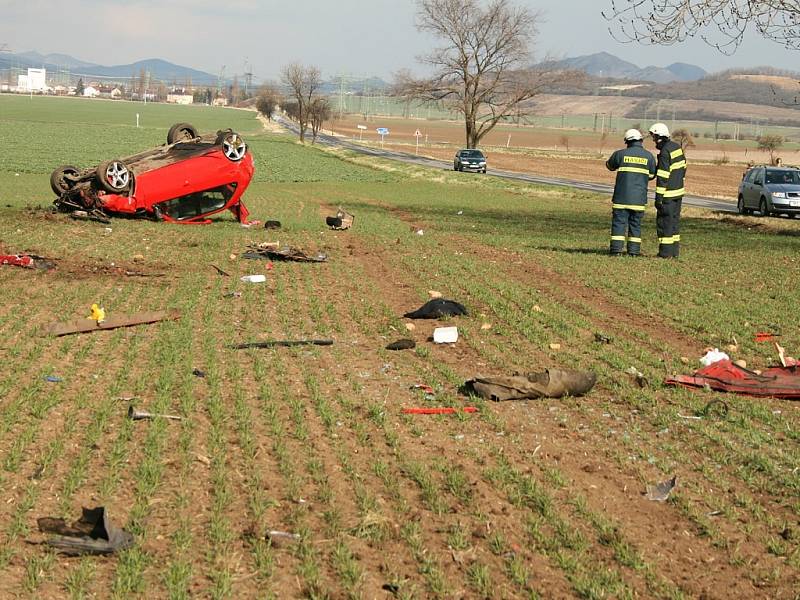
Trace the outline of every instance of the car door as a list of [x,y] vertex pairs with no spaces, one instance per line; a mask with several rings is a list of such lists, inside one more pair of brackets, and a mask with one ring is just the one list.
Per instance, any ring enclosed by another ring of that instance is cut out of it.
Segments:
[[764,187],[765,170],[763,167],[755,170],[752,182],[749,186],[749,192],[747,198],[747,206],[750,208],[758,209],[760,204],[760,199],[763,193]]

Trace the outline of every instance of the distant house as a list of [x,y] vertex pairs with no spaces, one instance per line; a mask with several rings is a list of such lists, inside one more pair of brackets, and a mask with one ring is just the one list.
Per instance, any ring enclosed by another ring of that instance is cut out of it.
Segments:
[[108,98],[117,99],[122,97],[122,91],[118,87],[109,85],[101,85],[96,88],[98,92],[100,97]]
[[193,104],[194,100],[193,96],[189,94],[179,93],[171,93],[167,95],[166,102],[171,103],[186,105]]
[[85,97],[94,98],[100,96],[100,92],[99,89],[91,85],[84,87],[83,96]]
[[212,102],[212,106],[223,106],[223,107],[228,105],[228,101],[227,98],[223,97],[217,97],[219,98],[215,98]]

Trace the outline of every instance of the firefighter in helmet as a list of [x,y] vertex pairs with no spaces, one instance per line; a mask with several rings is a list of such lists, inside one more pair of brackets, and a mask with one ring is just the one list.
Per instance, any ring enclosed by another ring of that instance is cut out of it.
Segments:
[[610,248],[610,255],[621,255],[627,250],[628,255],[639,256],[641,246],[641,224],[646,205],[648,182],[656,176],[656,161],[653,155],[642,146],[643,135],[636,129],[629,129],[624,136],[626,148],[615,151],[606,162],[607,169],[617,172],[612,202],[612,226]]
[[685,155],[681,146],[670,139],[670,133],[666,125],[662,123],[656,123],[648,130],[659,152],[657,166],[657,175],[655,201],[657,212],[656,226],[659,243],[659,249],[658,256],[662,258],[675,258],[679,257],[680,241],[680,229],[679,225],[682,201],[684,193],[684,181],[686,169]]

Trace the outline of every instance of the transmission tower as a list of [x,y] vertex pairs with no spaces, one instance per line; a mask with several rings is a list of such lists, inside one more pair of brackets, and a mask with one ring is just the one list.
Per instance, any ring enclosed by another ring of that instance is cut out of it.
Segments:
[[245,96],[249,96],[249,91],[252,86],[253,73],[252,72],[252,65],[245,58],[245,70],[244,74],[245,84]]
[[226,67],[225,65],[222,65],[220,71],[217,84],[217,97],[221,96],[222,91],[224,83],[224,75]]

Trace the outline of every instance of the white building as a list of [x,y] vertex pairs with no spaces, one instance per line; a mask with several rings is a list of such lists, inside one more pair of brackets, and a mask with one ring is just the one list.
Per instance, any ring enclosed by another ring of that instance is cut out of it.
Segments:
[[48,88],[46,84],[46,69],[41,69],[27,68],[27,75],[18,75],[18,91],[23,92],[45,92]]
[[193,96],[188,94],[176,94],[168,94],[166,100],[167,103],[173,103],[177,104],[186,105],[193,104]]
[[83,92],[83,96],[86,97],[90,97],[92,98],[97,97],[100,95],[100,91],[96,88],[90,85],[85,87]]

